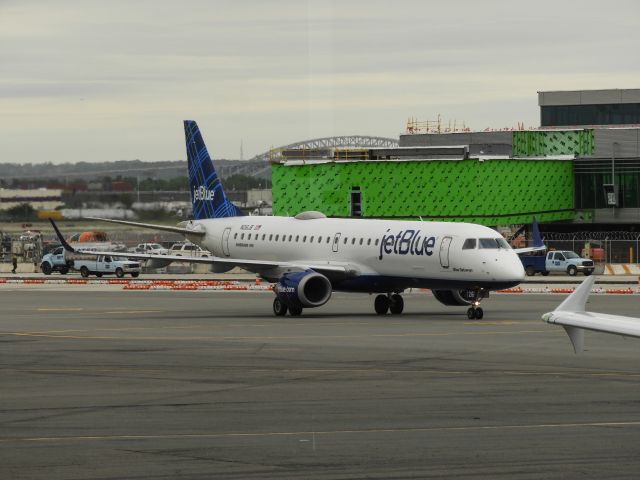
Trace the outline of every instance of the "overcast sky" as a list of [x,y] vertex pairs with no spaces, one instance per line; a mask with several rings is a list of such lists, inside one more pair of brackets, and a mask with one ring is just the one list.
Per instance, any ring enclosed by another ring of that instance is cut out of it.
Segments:
[[602,88],[640,88],[640,2],[634,1],[389,1],[342,1],[194,0],[0,0],[0,162],[143,160],[147,161],[185,159],[182,119],[196,119],[214,158],[239,158],[242,138],[245,159],[279,145],[316,137],[356,134],[396,137],[403,132],[409,115],[426,121],[438,117],[465,122],[473,129],[540,124],[536,91]]

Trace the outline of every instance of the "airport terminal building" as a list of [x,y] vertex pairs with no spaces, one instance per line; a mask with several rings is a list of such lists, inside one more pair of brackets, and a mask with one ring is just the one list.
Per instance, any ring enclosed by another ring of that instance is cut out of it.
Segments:
[[566,91],[539,92],[540,128],[532,130],[470,131],[448,133],[426,132],[401,134],[397,148],[327,149],[282,152],[282,158],[272,165],[273,209],[275,215],[293,215],[304,210],[319,210],[330,216],[343,217],[394,218],[473,222],[493,226],[529,223],[534,215],[542,222],[554,222],[562,224],[586,223],[604,228],[635,229],[640,220],[640,89],[628,90]]

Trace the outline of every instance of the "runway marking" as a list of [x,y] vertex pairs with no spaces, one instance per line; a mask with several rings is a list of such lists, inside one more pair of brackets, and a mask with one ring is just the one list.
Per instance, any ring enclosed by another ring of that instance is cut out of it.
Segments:
[[576,428],[640,427],[640,421],[620,422],[595,422],[573,423],[527,424],[495,425],[479,425],[428,427],[386,428],[352,429],[316,431],[245,432],[182,433],[152,435],[148,434],[97,435],[44,437],[21,437],[0,439],[0,443],[31,442],[54,442],[134,440],[185,439],[226,438],[309,436],[316,435],[356,435],[443,432],[473,432],[511,430],[558,429]]
[[251,341],[280,340],[326,339],[347,339],[370,338],[391,338],[414,337],[435,337],[458,336],[491,335],[512,335],[534,333],[550,333],[550,329],[540,330],[500,331],[478,332],[421,333],[412,332],[395,334],[390,333],[351,335],[302,335],[280,336],[209,336],[187,337],[162,337],[158,336],[148,337],[127,337],[107,336],[53,335],[45,333],[33,332],[0,332],[0,335],[32,337],[40,337],[66,339],[109,340],[170,341],[231,341],[244,340]]
[[50,311],[59,312],[76,311],[80,311],[84,310],[83,308],[79,307],[61,307],[59,308],[38,308],[37,311],[43,312]]

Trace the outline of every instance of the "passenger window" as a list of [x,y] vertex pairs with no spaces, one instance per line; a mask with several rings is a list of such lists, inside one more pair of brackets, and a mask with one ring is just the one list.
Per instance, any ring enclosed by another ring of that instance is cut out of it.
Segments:
[[356,240],[355,236],[354,238],[352,238],[351,244],[354,245]]
[[273,234],[270,234],[269,237],[269,241],[272,241],[273,239]]
[[320,244],[322,242],[322,238],[320,235],[318,238],[318,243]]
[[479,239],[480,248],[483,249],[496,249],[500,248],[495,238],[483,238]]
[[367,243],[367,245],[371,245],[371,238],[368,238]]
[[297,242],[299,242],[299,235],[296,235],[295,240]]
[[348,240],[348,239],[349,238],[345,237],[343,242],[346,246]]
[[249,234],[248,233],[247,239],[250,240],[251,240],[251,236],[253,235]]
[[275,241],[278,241],[279,239],[279,235],[278,233],[275,237]]
[[289,235],[288,240],[290,242],[291,242],[293,237],[291,236],[293,235]]
[[242,239],[240,240],[244,239],[244,235],[246,234],[242,233],[240,238]]
[[237,239],[237,233],[238,232],[234,233],[234,237],[232,238]]
[[328,235],[326,242],[328,245],[330,242],[330,238]]
[[263,234],[262,237],[263,242],[264,241],[266,236],[266,234]]
[[475,238],[470,238],[472,239],[466,239],[464,243],[462,248],[463,250],[470,249],[475,249],[476,247],[477,242]]
[[375,242],[375,246],[378,246],[379,243],[379,239],[376,239]]
[[310,243],[313,243],[314,240],[314,236],[311,236],[310,239]]
[[359,243],[359,245],[363,245],[363,238],[360,238]]
[[307,235],[303,236],[303,242],[306,242],[307,236],[305,236]]

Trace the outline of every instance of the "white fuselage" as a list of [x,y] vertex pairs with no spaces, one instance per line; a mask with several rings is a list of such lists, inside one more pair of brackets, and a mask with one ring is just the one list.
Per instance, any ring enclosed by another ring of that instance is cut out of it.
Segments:
[[[524,278],[523,266],[515,252],[507,245],[481,248],[481,239],[502,239],[498,233],[484,226],[462,223],[351,219],[271,217],[246,216],[191,221],[192,226],[201,225],[207,234],[203,237],[187,236],[219,258],[261,260],[279,262],[298,263],[302,265],[325,265],[344,266],[358,274],[355,279],[334,285],[337,290],[370,291],[388,291],[392,284],[404,289],[412,286],[431,288],[475,288],[498,289],[518,285]],[[476,239],[475,248],[462,248],[466,239]]]

